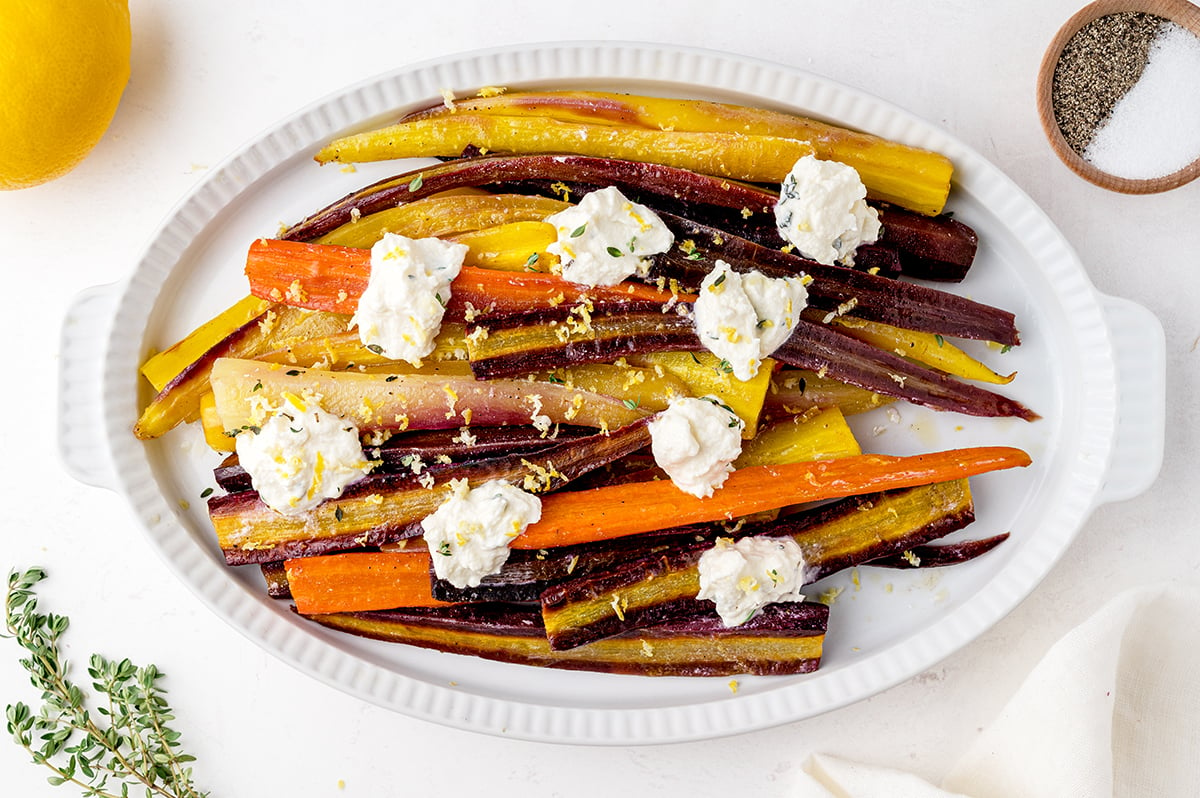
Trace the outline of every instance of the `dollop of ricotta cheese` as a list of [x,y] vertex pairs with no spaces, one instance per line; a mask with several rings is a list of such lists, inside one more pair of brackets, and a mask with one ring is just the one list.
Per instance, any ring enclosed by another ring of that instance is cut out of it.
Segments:
[[799,159],[782,182],[780,197],[775,207],[776,224],[781,236],[807,258],[828,265],[838,262],[848,266],[853,265],[854,252],[860,244],[876,242],[881,228],[877,211],[866,204],[866,188],[853,167],[838,162],[821,160],[809,155]]
[[713,547],[704,553],[699,560],[700,587],[697,599],[714,601],[718,613],[726,627],[738,626],[751,619],[765,606],[772,603],[803,601],[805,596],[800,592],[803,582],[804,558],[800,546],[790,537],[751,536],[734,542],[728,538],[719,538]]
[[807,303],[806,283],[803,277],[770,278],[757,271],[737,273],[725,261],[717,260],[714,267],[702,282],[694,308],[694,321],[697,334],[706,349],[727,362],[738,379],[749,380],[757,373],[762,361],[787,340],[795,326],[800,313]]
[[649,424],[652,452],[658,466],[664,470],[678,488],[700,498],[711,496],[725,481],[733,469],[732,463],[741,454],[743,421],[731,410],[714,397],[680,397],[672,400],[667,409],[658,414]]
[[372,467],[363,454],[357,425],[287,392],[280,407],[275,408],[259,428],[238,432],[235,445],[240,464],[251,477],[252,485],[264,503],[283,515],[298,515],[313,509],[325,500],[340,497],[345,487],[361,479]]
[[471,489],[463,479],[452,482],[455,491],[435,512],[422,521],[423,536],[430,551],[436,575],[459,588],[478,586],[483,577],[497,572],[508,559],[511,541],[541,517],[541,502],[539,498],[501,480],[490,481]]
[[392,360],[404,360],[415,366],[433,351],[445,309],[451,295],[451,282],[458,275],[468,248],[464,245],[451,243],[434,238],[412,239],[388,232],[373,246],[371,252],[371,270],[367,286],[359,301],[350,325],[357,326],[362,343]]
[[625,197],[616,186],[612,186],[586,194],[578,204],[550,216],[545,220],[556,228],[557,240],[546,249],[560,258],[563,278],[571,282],[592,286],[606,286],[616,284],[633,274],[648,267],[650,256],[668,251],[675,240],[673,234],[652,210]]

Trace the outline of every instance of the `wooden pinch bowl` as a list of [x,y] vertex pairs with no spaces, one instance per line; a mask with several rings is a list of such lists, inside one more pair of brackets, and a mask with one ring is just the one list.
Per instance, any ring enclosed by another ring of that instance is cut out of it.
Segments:
[[1200,7],[1183,0],[1097,0],[1075,13],[1059,30],[1043,56],[1037,76],[1037,105],[1041,124],[1052,148],[1067,167],[1091,183],[1116,192],[1131,194],[1146,194],[1163,192],[1185,185],[1200,176],[1200,157],[1178,171],[1163,176],[1144,179],[1124,178],[1102,171],[1079,155],[1067,142],[1058,125],[1053,107],[1052,96],[1055,68],[1065,46],[1081,28],[1101,17],[1121,12],[1140,12],[1158,16],[1175,23],[1200,37]]

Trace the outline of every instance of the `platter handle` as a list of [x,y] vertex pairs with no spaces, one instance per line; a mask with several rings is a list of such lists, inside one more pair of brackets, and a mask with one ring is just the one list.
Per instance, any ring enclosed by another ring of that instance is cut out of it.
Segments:
[[1100,299],[1113,346],[1118,394],[1117,413],[1117,432],[1105,481],[1099,496],[1099,504],[1133,499],[1150,487],[1156,479],[1162,465],[1165,434],[1165,403],[1166,387],[1165,334],[1160,320],[1145,307],[1125,299],[1101,294]]
[[122,288],[121,282],[85,289],[73,298],[66,313],[61,331],[58,382],[57,434],[59,455],[68,473],[83,484],[114,490],[118,483],[106,435],[106,422],[102,392],[105,351]]

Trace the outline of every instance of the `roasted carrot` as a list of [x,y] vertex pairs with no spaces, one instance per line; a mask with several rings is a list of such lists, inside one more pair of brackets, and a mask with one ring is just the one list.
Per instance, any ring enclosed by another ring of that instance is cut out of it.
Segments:
[[[365,249],[270,239],[257,239],[248,250],[245,270],[253,295],[296,307],[347,314],[354,312],[370,275],[370,251]],[[577,303],[586,296],[596,301],[666,303],[672,300],[692,301],[693,295],[676,294],[638,283],[624,283],[617,286],[590,288],[569,282],[556,275],[508,272],[464,266],[453,285],[447,314],[461,317],[469,302],[476,309],[492,308],[498,311],[517,311]]]
[[430,556],[428,550],[422,548],[409,551],[355,552],[285,560],[287,580],[297,610],[301,615],[414,607],[446,606],[447,602],[437,601],[431,595]]
[[257,297],[249,296],[239,301],[212,319],[206,322],[167,349],[152,356],[142,365],[141,372],[156,391],[160,391],[186,368],[247,324],[264,316],[272,308],[270,303]]
[[315,243],[369,248],[388,231],[412,238],[431,237],[444,238],[521,221],[539,221],[570,206],[567,202],[545,197],[516,194],[484,194],[479,195],[445,194],[424,197],[383,210],[359,216],[318,238]]
[[798,159],[816,152],[808,141],[776,136],[723,131],[691,132],[630,127],[618,129],[605,125],[575,124],[542,117],[519,117],[461,114],[439,119],[413,121],[339,138],[326,145],[314,158],[320,163],[374,161],[418,157],[457,157],[471,145],[490,152],[537,153],[563,153],[655,163],[741,181],[780,183]]
[[999,374],[938,334],[909,330],[880,322],[844,316],[832,320],[833,324],[851,336],[885,350],[959,378],[995,384],[1008,384],[1016,377],[1015,372],[1005,376]]
[[688,524],[720,521],[789,505],[958,479],[996,470],[1030,465],[1030,456],[1022,450],[1009,447],[976,447],[909,456],[864,455],[812,462],[738,469],[709,499],[696,498],[665,481],[636,482],[547,495],[543,499],[541,519],[513,541],[513,548],[542,549],[614,538]]
[[928,214],[941,213],[949,194],[953,165],[946,156],[812,119],[771,110],[698,100],[654,97],[610,92],[552,91],[515,91],[496,96],[456,100],[451,109],[442,104],[408,115],[403,121],[445,122],[455,117],[541,117],[568,123],[611,126],[614,130],[686,131],[699,132],[736,131],[743,134],[778,136],[809,142],[819,158],[847,163],[858,170],[871,196]]
[[465,265],[515,272],[553,273],[559,262],[558,256],[548,251],[548,246],[556,241],[557,234],[553,225],[543,221],[517,221],[448,236],[447,240],[468,246],[469,250],[464,261]]
[[159,437],[181,423],[198,420],[201,411],[200,400],[210,389],[210,375],[212,364],[221,357],[249,357],[285,346],[291,341],[326,335],[334,329],[344,329],[345,321],[334,315],[307,313],[278,304],[268,304],[267,309],[259,316],[250,319],[197,356],[163,386],[159,392],[144,409],[133,430],[136,437],[144,440]]

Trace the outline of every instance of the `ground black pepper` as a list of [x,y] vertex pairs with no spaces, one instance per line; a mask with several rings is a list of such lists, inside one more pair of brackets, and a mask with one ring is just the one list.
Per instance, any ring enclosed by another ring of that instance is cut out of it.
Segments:
[[1068,40],[1055,67],[1051,98],[1056,121],[1070,147],[1082,156],[1097,129],[1107,121],[1117,103],[1141,76],[1147,62],[1151,45],[1166,20],[1159,16],[1138,12],[1122,12],[1103,16],[1084,26]]

